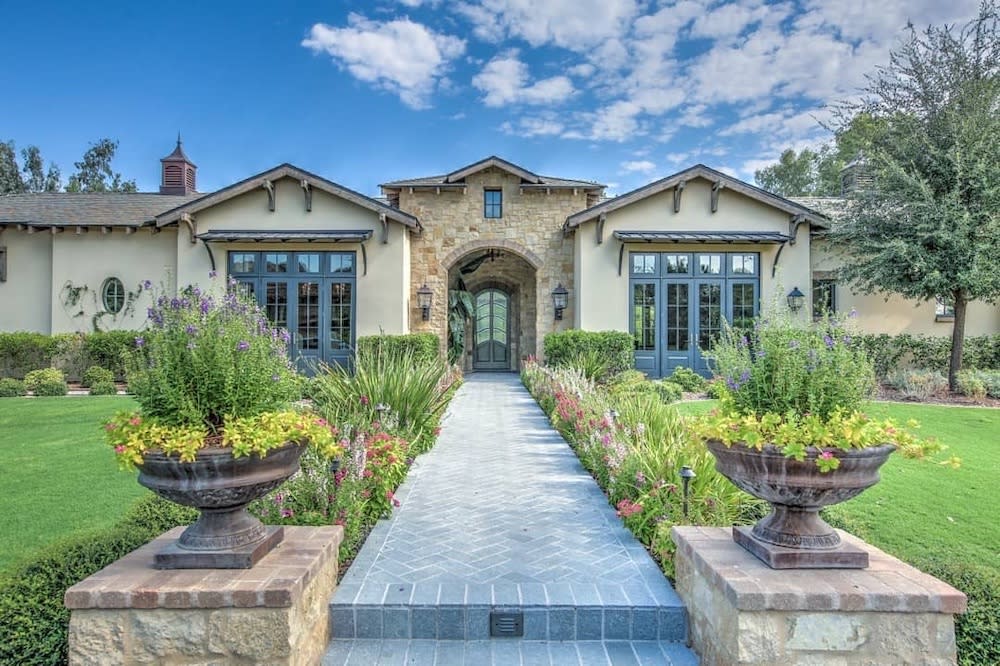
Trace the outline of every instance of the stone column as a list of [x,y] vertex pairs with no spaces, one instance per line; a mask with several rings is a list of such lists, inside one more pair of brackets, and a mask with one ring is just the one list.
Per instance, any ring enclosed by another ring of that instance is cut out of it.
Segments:
[[771,569],[734,542],[729,528],[674,527],[676,587],[689,612],[690,641],[705,666],[719,665],[808,664],[818,665],[907,664],[930,666],[956,664],[954,615],[966,611],[965,594],[844,532],[839,532],[845,541],[869,552],[870,566],[866,569]]
[[157,570],[152,567],[154,554],[179,536],[183,528],[175,528],[67,590],[64,603],[71,611],[69,631],[69,664],[120,664],[263,663],[288,666],[319,663],[329,641],[328,602],[337,584],[337,552],[344,533],[340,526],[323,527],[285,527],[285,540],[251,569],[229,570]]

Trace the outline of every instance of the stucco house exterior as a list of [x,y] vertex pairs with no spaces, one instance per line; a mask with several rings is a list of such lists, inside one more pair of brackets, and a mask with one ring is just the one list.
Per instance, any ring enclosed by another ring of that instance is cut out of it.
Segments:
[[[179,143],[162,161],[159,193],[53,193],[0,196],[0,330],[52,332],[142,328],[150,295],[141,285],[146,279],[170,289],[206,281],[211,271],[243,282],[274,322],[289,329],[301,364],[346,362],[359,336],[427,331],[447,337],[449,291],[463,287],[473,295],[477,313],[469,327],[463,363],[468,371],[516,370],[522,358],[541,355],[544,335],[569,328],[628,331],[634,335],[636,367],[656,377],[683,365],[708,372],[700,351],[723,324],[751,317],[765,304],[798,289],[805,297],[799,316],[808,317],[819,307],[858,311],[860,326],[870,332],[950,335],[946,311],[897,297],[859,296],[835,280],[838,258],[823,239],[839,200],[784,199],[701,164],[611,199],[601,183],[541,175],[495,156],[434,176],[393,180],[381,184],[382,198],[371,198],[293,165],[283,164],[211,193],[197,192],[197,169]],[[1000,309],[976,302],[968,309],[967,336],[1000,332]]]

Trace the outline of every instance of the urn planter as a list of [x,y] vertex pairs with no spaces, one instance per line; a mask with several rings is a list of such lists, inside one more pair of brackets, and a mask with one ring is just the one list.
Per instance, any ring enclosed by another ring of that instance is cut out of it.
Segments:
[[231,448],[209,447],[199,450],[194,461],[182,463],[178,456],[155,451],[146,452],[139,467],[139,483],[169,501],[199,509],[199,520],[186,528],[177,541],[156,555],[155,566],[162,569],[213,568],[250,568],[283,539],[283,527],[266,527],[245,509],[249,503],[274,489],[299,470],[299,461],[306,444],[292,442],[269,452],[263,457],[256,455],[234,457]]
[[772,568],[866,568],[868,564],[867,552],[844,543],[837,532],[819,516],[820,509],[851,499],[879,481],[879,469],[896,447],[891,444],[847,451],[832,450],[841,463],[837,469],[822,473],[815,463],[820,450],[809,448],[805,459],[800,461],[787,457],[774,445],[766,445],[761,450],[736,443],[728,447],[719,440],[707,440],[706,445],[715,457],[717,471],[747,493],[771,503],[772,512],[752,527],[733,527],[733,539]]

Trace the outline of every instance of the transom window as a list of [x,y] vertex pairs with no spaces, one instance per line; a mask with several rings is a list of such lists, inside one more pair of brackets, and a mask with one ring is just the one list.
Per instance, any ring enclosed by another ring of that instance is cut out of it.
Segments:
[[484,191],[484,218],[502,218],[502,191],[499,189],[488,189]]
[[124,307],[126,297],[126,293],[123,284],[120,279],[113,277],[109,277],[104,281],[101,292],[103,305],[106,311],[112,314],[118,314]]
[[755,278],[759,276],[760,268],[759,254],[755,253],[689,253],[667,252],[632,252],[630,256],[630,273],[633,277],[650,276],[681,278],[688,276],[700,278]]

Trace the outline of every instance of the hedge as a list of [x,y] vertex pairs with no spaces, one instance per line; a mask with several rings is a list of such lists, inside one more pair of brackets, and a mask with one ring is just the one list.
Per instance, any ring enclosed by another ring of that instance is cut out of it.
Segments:
[[136,331],[118,331],[96,332],[86,334],[76,333],[48,335],[28,332],[0,332],[0,376],[5,377],[23,378],[29,371],[50,367],[59,368],[69,379],[79,380],[87,368],[95,365],[111,370],[118,379],[124,378],[124,352],[134,345]]
[[[855,342],[865,348],[875,365],[876,373],[883,378],[894,370],[906,367],[935,370],[945,373],[948,369],[951,347],[951,337],[902,334],[893,336],[886,334],[867,334],[858,336]],[[983,336],[967,337],[963,345],[963,368],[987,370],[1000,368],[1000,334]]]
[[599,356],[606,364],[608,374],[613,375],[632,368],[634,364],[633,356],[634,342],[632,335],[621,331],[587,331],[572,329],[566,331],[546,334],[543,345],[546,364],[556,367],[573,365],[578,358],[589,356]]
[[48,546],[29,560],[17,565],[0,577],[0,666],[65,664],[67,659],[69,611],[62,606],[66,589],[134,550],[170,528],[189,523],[196,517],[196,512],[150,495],[136,503],[119,524],[109,529],[86,532]]
[[369,354],[380,352],[412,354],[415,361],[419,362],[436,360],[440,357],[441,351],[440,339],[437,335],[430,333],[410,333],[412,334],[392,335],[385,334],[374,336],[365,336],[357,339],[357,354]]

